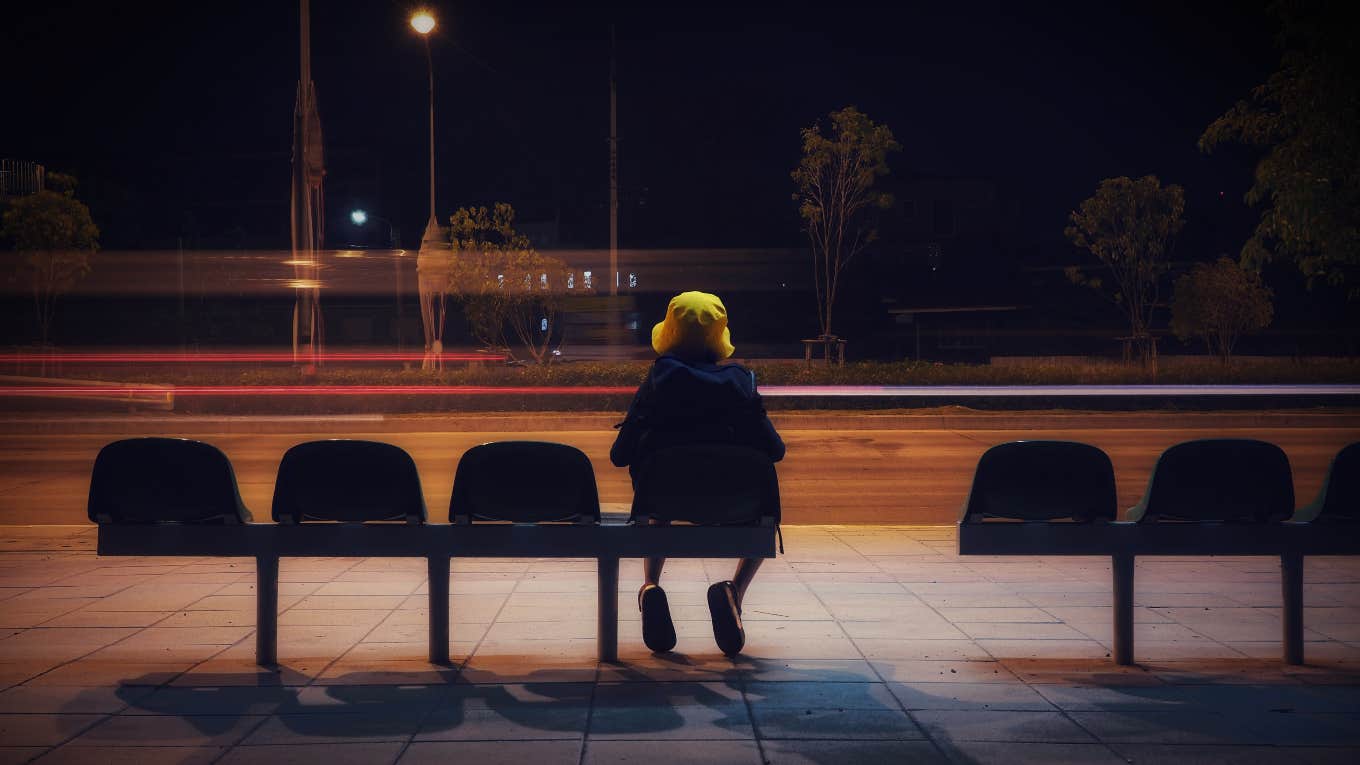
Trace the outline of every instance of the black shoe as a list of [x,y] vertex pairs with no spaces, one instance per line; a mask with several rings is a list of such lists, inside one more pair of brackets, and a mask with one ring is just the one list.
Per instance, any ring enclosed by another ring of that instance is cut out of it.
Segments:
[[668,600],[663,589],[657,585],[645,583],[638,593],[639,606],[642,616],[642,627],[644,643],[652,652],[667,652],[675,647],[677,640],[674,626],[669,611]]
[[723,581],[711,585],[706,594],[712,621],[715,640],[721,651],[728,656],[734,656],[740,652],[744,646],[745,637],[734,585],[731,581]]

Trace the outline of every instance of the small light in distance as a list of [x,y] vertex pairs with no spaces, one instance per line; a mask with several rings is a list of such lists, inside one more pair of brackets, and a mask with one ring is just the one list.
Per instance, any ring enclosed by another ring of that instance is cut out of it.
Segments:
[[368,220],[368,215],[364,209],[356,209],[350,212],[350,218],[353,224],[357,226],[364,226]]

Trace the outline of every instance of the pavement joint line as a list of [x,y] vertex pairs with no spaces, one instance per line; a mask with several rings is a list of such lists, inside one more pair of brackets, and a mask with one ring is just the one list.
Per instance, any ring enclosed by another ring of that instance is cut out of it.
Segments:
[[[358,644],[381,625],[381,619],[376,626],[365,632],[364,636],[359,638],[355,643],[325,664],[317,673],[310,678],[304,687],[310,687],[318,684],[318,682],[322,677],[330,668],[338,663],[346,656],[353,651]],[[350,572],[368,560],[367,558],[361,557],[356,559],[341,571],[330,575],[330,578],[314,591],[310,594],[314,594],[319,590],[327,583],[332,583],[341,577]],[[279,621],[283,615],[296,608],[310,596],[309,594],[301,597],[287,608],[280,610],[275,619],[275,636],[276,640],[275,653],[275,667],[279,666],[277,653],[278,633],[277,629]],[[253,638],[258,630],[258,624],[257,629],[249,633],[243,640]],[[400,606],[389,609],[389,616]],[[285,558],[279,558],[280,565]],[[256,578],[258,588],[258,577],[257,580]]]
[[743,675],[738,681],[740,694],[748,716],[748,720],[751,725],[753,740],[757,749],[757,755],[762,763],[770,762],[765,753],[764,738],[761,733],[761,729],[757,724],[753,706],[748,692],[749,678]]
[[[111,643],[97,647],[88,652],[42,672],[34,677],[40,677],[54,671],[86,659],[107,647],[112,647],[137,636],[146,630],[169,619],[181,609],[177,609],[169,612],[155,622],[135,629],[135,631]],[[45,628],[50,622],[81,610],[83,605],[44,620],[28,629]],[[100,601],[105,597],[113,597],[137,586],[143,582],[132,582],[105,596],[101,596]],[[59,583],[76,576],[83,576],[83,573],[77,572],[52,582],[44,586],[59,586]],[[224,584],[221,588],[198,598],[188,605],[191,606],[216,593],[230,584]],[[156,687],[165,687],[185,672],[179,672]],[[173,568],[180,569],[193,564],[194,558]],[[109,716],[111,717],[120,715],[132,705],[128,704],[122,710]],[[222,651],[227,650],[231,645],[223,647]],[[26,683],[34,678],[30,678],[21,682]],[[189,610],[187,605],[183,610]]]
[[[833,612],[824,599],[822,594],[808,584],[802,571],[790,565],[797,581],[808,590],[826,612],[832,616],[835,623],[873,674],[893,698],[900,710],[925,738],[944,761],[951,759],[941,742],[937,740],[926,726],[922,725],[897,695],[891,692],[886,679],[874,664],[864,653],[862,648],[846,629],[842,619],[835,617]],[[832,533],[835,540],[863,558],[868,557]],[[912,590],[894,576],[894,582],[901,591],[915,596]],[[934,607],[922,600],[927,607],[943,618]],[[752,720],[754,729],[754,714]]]
[[[578,765],[584,765],[591,739],[590,733],[593,722],[595,707],[599,688],[602,681],[602,662],[596,661],[594,675],[589,694],[585,719],[582,725],[580,746],[578,750]],[[508,595],[505,603],[509,602]]]
[[[1116,757],[1121,757],[1111,744],[1091,730],[1081,724],[1079,720],[1074,717],[1069,710],[1051,702],[1041,693],[1038,694],[1047,701],[1059,715],[1088,736]],[[1008,585],[1006,582],[998,582],[994,576],[977,570],[975,567],[969,566],[971,570],[985,581],[1002,586],[1007,586],[1011,589],[1015,589],[1012,585]],[[991,649],[970,636],[969,639],[978,644],[982,650],[992,657],[992,660],[1001,663],[1001,659],[992,653]],[[1101,646],[1107,648],[1107,659],[1113,652],[1103,643],[1095,640],[1088,635],[1086,637]],[[1029,600],[1021,593],[1017,590],[1013,595],[1024,600]],[[1052,617],[1054,616],[1041,607],[1036,606],[1042,611]],[[1046,566],[1044,559],[1040,559],[1038,565],[1042,566]],[[943,614],[939,614],[934,606],[929,606],[939,615],[944,618]],[[1033,687],[1027,682],[1023,684],[1027,687]],[[1056,620],[1060,623],[1067,624],[1062,620]],[[958,628],[957,623],[954,627]]]
[[[458,666],[459,680],[464,679],[464,671],[480,649],[495,625],[517,591],[520,585],[530,574],[530,570],[527,566],[523,572],[519,575],[492,617],[487,626],[464,659]],[[595,661],[595,677],[597,686],[600,671],[599,662]],[[450,604],[450,620],[453,620],[453,610]],[[453,594],[452,587],[450,587],[450,599]],[[589,715],[587,721],[587,730],[588,732]],[[592,689],[592,704],[594,691]]]

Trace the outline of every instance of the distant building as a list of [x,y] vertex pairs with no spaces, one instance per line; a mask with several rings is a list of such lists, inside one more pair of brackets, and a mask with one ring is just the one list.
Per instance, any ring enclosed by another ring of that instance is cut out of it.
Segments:
[[[881,213],[880,240],[873,248],[871,257],[888,270],[900,269],[902,278],[958,279],[975,285],[979,269],[995,265],[1001,257],[1003,245],[1003,216],[996,182],[987,178],[909,176],[901,178],[890,177],[882,186],[894,196],[894,207]],[[936,294],[940,286],[934,285],[927,292]]]
[[6,159],[0,159],[0,196],[17,196],[37,193],[45,188],[45,167],[38,163],[24,160]]

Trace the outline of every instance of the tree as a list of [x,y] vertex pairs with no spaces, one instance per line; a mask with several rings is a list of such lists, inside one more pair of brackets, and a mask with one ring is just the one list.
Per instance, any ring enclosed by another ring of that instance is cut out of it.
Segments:
[[561,260],[538,253],[525,236],[514,229],[514,210],[508,203],[497,203],[492,207],[460,208],[451,215],[451,248],[448,291],[462,304],[473,335],[479,344],[488,348],[508,348],[507,329],[536,363],[549,363],[554,357],[553,338],[560,349],[562,338],[559,321],[567,278],[565,265]]
[[75,180],[70,176],[52,172],[48,177],[49,188],[36,193],[12,198],[0,219],[0,238],[7,240],[16,252],[17,277],[31,287],[41,343],[47,345],[58,297],[69,290],[90,271],[90,256],[97,250],[99,232],[92,220],[88,208],[74,197]]
[[[1094,254],[1110,272],[1114,282],[1114,291],[1110,296],[1128,317],[1132,341],[1137,344],[1141,361],[1147,365],[1154,357],[1150,328],[1151,312],[1157,301],[1160,279],[1165,270],[1175,237],[1183,225],[1184,196],[1182,188],[1174,184],[1163,187],[1157,177],[1149,175],[1137,180],[1124,177],[1104,179],[1095,193],[1070,214],[1071,225],[1064,230],[1070,241]],[[1103,286],[1102,280],[1084,275],[1077,269],[1068,269],[1068,276],[1074,281],[1099,289]]]
[[1254,269],[1277,255],[1293,259],[1309,282],[1343,283],[1350,272],[1352,298],[1360,294],[1354,273],[1360,266],[1360,85],[1360,50],[1355,46],[1352,3],[1285,0],[1274,5],[1284,25],[1279,39],[1283,52],[1280,66],[1265,82],[1208,126],[1198,143],[1201,151],[1210,152],[1225,144],[1239,143],[1264,150],[1255,168],[1254,183],[1244,197],[1247,204],[1263,206],[1262,217],[1241,253],[1244,264]]
[[1259,274],[1245,269],[1231,259],[1224,257],[1211,264],[1201,263],[1175,281],[1173,297],[1171,328],[1182,341],[1197,336],[1205,341],[1210,353],[1218,356],[1226,365],[1236,342],[1241,333],[1263,328],[1269,324],[1273,316],[1270,290],[1262,284]]
[[841,272],[856,254],[878,236],[867,214],[874,209],[885,209],[892,204],[892,195],[872,189],[876,179],[889,172],[886,160],[888,154],[901,148],[887,126],[878,124],[852,106],[830,113],[830,134],[824,134],[820,122],[802,130],[802,158],[791,174],[798,191],[793,196],[809,237],[814,263],[814,279],[821,331],[824,336],[831,335],[833,310]]

